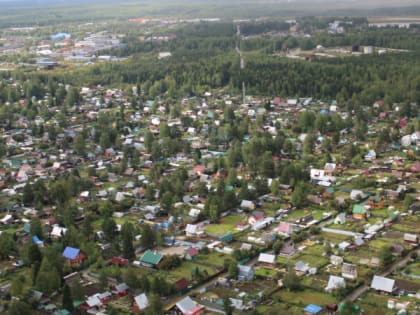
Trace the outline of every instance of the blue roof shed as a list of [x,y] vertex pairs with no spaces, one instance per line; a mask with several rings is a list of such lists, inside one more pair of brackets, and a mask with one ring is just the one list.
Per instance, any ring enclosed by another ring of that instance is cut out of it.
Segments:
[[321,312],[322,308],[323,307],[317,306],[319,305],[310,304],[308,305],[304,308],[305,313],[310,314],[317,314]]

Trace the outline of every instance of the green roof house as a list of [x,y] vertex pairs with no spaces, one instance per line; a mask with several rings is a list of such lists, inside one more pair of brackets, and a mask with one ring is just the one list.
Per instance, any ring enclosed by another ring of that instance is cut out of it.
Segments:
[[354,218],[357,219],[364,219],[366,216],[367,212],[365,207],[363,206],[365,205],[355,204],[353,207],[352,213]]
[[161,261],[163,257],[163,255],[155,251],[147,250],[146,250],[140,260],[140,263],[145,266],[155,268]]

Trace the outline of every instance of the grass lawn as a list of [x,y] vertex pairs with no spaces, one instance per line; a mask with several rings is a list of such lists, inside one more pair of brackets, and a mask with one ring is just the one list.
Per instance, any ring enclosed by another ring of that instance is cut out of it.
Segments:
[[166,271],[162,270],[158,272],[159,275],[163,277],[172,282],[176,282],[178,280],[182,278],[191,279],[191,275],[193,270],[197,267],[198,267],[200,271],[202,271],[206,270],[209,276],[214,274],[217,273],[217,269],[207,266],[206,266],[192,262],[188,261],[184,262],[178,267],[172,270]]
[[324,246],[320,244],[316,244],[318,245],[309,246],[305,248],[304,252],[307,256],[308,255],[322,256],[325,250],[324,251]]
[[413,275],[420,276],[420,262],[416,262],[416,263],[409,264],[405,269],[404,271],[409,274]]
[[208,225],[205,227],[205,231],[210,234],[221,236],[226,234],[228,233],[232,233],[236,231],[235,228],[237,223],[247,220],[245,216],[231,215],[227,216],[220,219],[220,223],[216,224],[212,224]]
[[347,241],[352,239],[353,238],[349,236],[332,233],[328,233],[324,232],[321,234],[324,239],[337,244],[343,241]]
[[275,293],[272,297],[281,301],[286,301],[286,302],[294,305],[303,307],[309,304],[324,305],[337,302],[336,298],[328,294],[323,292],[306,289],[302,291],[292,292],[283,289],[280,291]]
[[261,268],[259,268],[254,271],[255,276],[258,276],[266,278],[274,278],[274,277],[277,273],[277,271],[276,270]]
[[224,261],[227,259],[231,259],[231,256],[222,253],[214,252],[216,251],[203,255],[198,255],[197,259],[194,260],[194,262],[199,263],[201,262],[222,268],[224,265]]
[[319,256],[310,255],[304,254],[302,254],[293,258],[293,261],[303,261],[303,262],[308,264],[312,267],[318,267],[318,268],[326,265],[329,263],[329,259],[325,257]]

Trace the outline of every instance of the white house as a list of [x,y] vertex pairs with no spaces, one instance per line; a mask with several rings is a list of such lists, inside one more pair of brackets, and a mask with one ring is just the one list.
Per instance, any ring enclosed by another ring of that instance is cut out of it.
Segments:
[[345,288],[346,285],[345,282],[344,278],[332,275],[331,274],[326,288],[325,287],[325,291],[330,292],[337,289],[341,288]]
[[393,279],[388,278],[376,275],[375,275],[373,279],[371,284],[371,288],[375,290],[384,292],[389,293],[390,293],[394,292],[396,288],[395,284],[395,280]]
[[260,253],[258,260],[259,263],[267,264],[271,265],[275,265],[275,262],[276,256],[272,254]]

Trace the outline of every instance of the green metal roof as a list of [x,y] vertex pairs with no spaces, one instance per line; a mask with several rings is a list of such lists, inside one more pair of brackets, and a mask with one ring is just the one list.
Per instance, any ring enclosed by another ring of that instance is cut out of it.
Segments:
[[363,205],[356,204],[355,206],[354,204],[353,210],[353,214],[365,214],[366,212],[366,210]]
[[140,260],[143,264],[144,263],[152,265],[156,265],[159,264],[159,263],[163,257],[163,255],[157,252],[152,251],[150,250],[146,250],[146,251],[143,255]]

